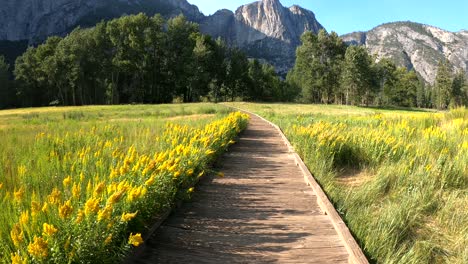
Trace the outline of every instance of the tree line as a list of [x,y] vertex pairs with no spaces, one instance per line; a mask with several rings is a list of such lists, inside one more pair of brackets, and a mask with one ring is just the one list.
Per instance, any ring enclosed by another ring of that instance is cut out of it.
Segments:
[[376,60],[363,46],[347,46],[335,32],[329,33],[322,29],[318,34],[307,32],[301,37],[302,45],[297,48],[295,65],[284,81],[277,75],[273,66],[250,59],[240,49],[228,46],[221,40],[200,33],[198,25],[181,16],[166,20],[160,14],[150,18],[142,13],[99,23],[94,27],[85,29],[77,28],[64,38],[54,36],[48,38],[44,44],[28,48],[26,52],[17,58],[13,68],[0,55],[0,108],[58,105],[76,105],[107,104],[193,102],[205,100],[214,102],[235,100],[256,101],[296,101],[306,103],[417,107],[445,109],[468,104],[468,87],[465,74],[461,71],[455,74],[447,60],[440,62],[435,84],[431,86],[424,83],[415,71],[396,66],[390,59]]
[[419,107],[444,109],[468,104],[468,86],[465,74],[461,71],[454,74],[448,61],[440,61],[435,86],[426,85],[418,76],[414,70],[408,70],[403,67],[398,67],[389,59],[382,59],[377,62],[376,58],[370,55],[364,46],[347,46],[335,32],[329,33],[322,29],[317,35],[307,31],[301,38],[302,44],[296,51],[296,64],[287,77],[287,82],[301,91],[299,100],[306,103],[342,104],[357,105]]
[[64,38],[54,36],[47,39],[44,44],[28,48],[24,54],[17,58],[13,71],[14,81],[8,80],[8,66],[0,56],[0,95],[3,99],[0,103],[0,107],[23,106],[114,104],[141,103],[169,103],[175,100],[183,102],[194,102],[202,100],[220,101],[235,100],[258,100],[277,101],[292,100],[286,86],[277,75],[273,67],[255,60],[249,60],[245,54],[237,48],[227,47],[220,39],[216,40],[200,33],[198,25],[188,21],[182,15],[166,21],[160,14],[150,18],[143,13],[98,23],[95,27],[86,29],[77,28]]

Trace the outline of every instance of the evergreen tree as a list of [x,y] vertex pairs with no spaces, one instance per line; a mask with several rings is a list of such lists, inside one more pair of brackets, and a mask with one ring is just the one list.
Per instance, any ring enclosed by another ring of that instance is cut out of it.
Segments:
[[223,92],[225,97],[224,102],[229,100],[234,101],[238,97],[243,98],[246,94],[246,88],[250,87],[249,68],[249,62],[246,56],[240,49],[236,48],[232,48],[229,53],[228,58],[226,69],[226,79],[223,86],[224,90]]
[[194,35],[195,41],[195,46],[193,50],[193,69],[188,89],[188,101],[192,102],[198,100],[201,96],[206,95],[209,91],[209,86],[212,80],[212,77],[215,73],[215,68],[213,67],[217,65],[216,59],[216,42],[212,40],[210,36],[199,34]]
[[419,82],[419,83],[417,87],[416,102],[416,106],[420,108],[423,108],[428,107],[427,97],[426,93],[427,94],[425,86],[423,82]]
[[10,84],[9,75],[9,67],[10,67],[5,60],[4,56],[0,56],[0,109],[10,107],[15,104],[14,103],[15,99],[15,95],[12,88]]
[[377,81],[378,91],[377,90],[376,105],[388,105],[392,104],[395,91],[395,86],[397,82],[397,75],[396,77],[397,68],[393,61],[386,58],[382,58],[375,66],[375,77]]
[[350,104],[357,105],[362,104],[369,105],[375,93],[372,88],[372,59],[368,54],[366,49],[361,46],[350,46],[346,51],[342,79],[342,90],[344,91],[346,104]]
[[220,99],[221,95],[221,90],[226,79],[228,59],[227,58],[228,53],[228,49],[226,45],[220,37],[216,41],[215,50],[214,50],[212,66],[213,67],[212,80],[210,87],[209,96],[217,103]]
[[[272,67],[258,63],[259,77],[255,80],[262,85],[252,86],[253,80],[249,76],[249,61],[244,53],[237,49],[230,49],[220,40],[215,41],[210,37],[200,33],[197,25],[188,21],[182,16],[176,17],[166,22],[161,16],[157,15],[151,18],[143,14],[130,16],[126,16],[107,22],[101,22],[92,28],[84,29],[77,28],[64,38],[52,37],[36,48],[30,48],[17,59],[14,72],[18,85],[18,93],[24,106],[40,106],[52,104],[72,105],[134,103],[164,103],[171,102],[175,96],[185,102],[197,101],[204,97],[211,96],[216,102],[220,99],[251,98],[255,100],[273,100],[286,92]],[[256,89],[261,88],[260,92],[252,92],[252,87]],[[0,93],[6,89],[3,84]]]
[[460,72],[457,72],[453,80],[451,89],[450,100],[450,106],[453,107],[457,107],[462,106],[465,100],[464,96],[464,89],[467,81],[465,73],[462,71],[458,71]]
[[417,92],[420,82],[415,72],[412,70],[408,72],[405,68],[398,68],[397,73],[397,78],[398,80],[394,90],[396,91],[395,96],[392,100],[393,105],[407,107],[415,107],[417,104]]
[[168,35],[168,40],[170,44],[168,47],[168,63],[170,66],[168,69],[168,84],[173,87],[176,95],[181,97],[184,102],[190,101],[190,92],[189,88],[190,82],[190,77],[192,73],[193,65],[192,57],[194,48],[196,43],[196,39],[190,36],[193,34],[198,32],[198,25],[189,21],[183,16],[179,16],[169,20],[167,33]]
[[296,63],[293,69],[290,73],[288,79],[292,81],[294,86],[299,86],[302,90],[302,97],[307,102],[316,102],[329,103],[335,100],[339,100],[340,89],[339,85],[343,59],[346,50],[346,46],[336,33],[328,34],[325,30],[321,30],[317,35],[311,32],[305,32],[301,38],[302,44],[296,51]]
[[450,63],[447,60],[439,62],[435,85],[435,106],[439,109],[447,109],[449,105],[451,96],[452,82],[452,78],[450,68]]

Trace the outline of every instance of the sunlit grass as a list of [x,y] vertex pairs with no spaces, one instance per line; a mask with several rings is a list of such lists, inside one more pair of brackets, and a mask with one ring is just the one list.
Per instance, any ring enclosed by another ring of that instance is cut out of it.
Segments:
[[280,104],[258,104],[236,103],[231,105],[258,113],[281,127],[298,152],[335,204],[370,258],[380,263],[468,263],[468,191],[468,109],[459,109],[444,113],[416,111],[410,109],[386,110],[341,106],[331,106]]
[[0,261],[19,263],[23,261],[43,263],[116,263],[131,247],[138,246],[143,242],[140,233],[151,223],[153,218],[171,206],[174,201],[189,196],[197,179],[206,173],[209,164],[233,142],[233,138],[246,126],[247,117],[238,113],[230,113],[226,107],[209,104],[188,105],[136,106],[44,108],[0,111],[0,208]]

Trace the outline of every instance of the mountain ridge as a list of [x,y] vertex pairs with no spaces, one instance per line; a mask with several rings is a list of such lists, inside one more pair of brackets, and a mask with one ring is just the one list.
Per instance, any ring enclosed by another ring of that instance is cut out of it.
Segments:
[[238,7],[235,12],[225,9],[219,11],[201,21],[200,26],[201,31],[216,38],[219,37],[223,38],[228,44],[237,46],[243,49],[250,57],[261,59],[273,65],[279,73],[285,75],[290,68],[294,65],[296,48],[300,45],[300,37],[305,31],[309,30],[316,33],[324,27],[317,21],[313,12],[305,9],[296,5],[287,8],[282,5],[279,0],[262,0]]
[[307,30],[311,30],[317,33],[323,26],[317,21],[313,12],[296,5],[287,8],[283,6],[279,0],[262,0],[241,6],[234,12],[225,9],[221,10],[210,16],[206,16],[195,6],[184,0],[83,0],[79,1],[69,0],[43,0],[39,2],[32,0],[0,0],[0,6],[6,7],[0,10],[0,40],[17,41],[22,41],[26,40],[30,43],[40,43],[52,35],[65,35],[77,26],[87,27],[92,26],[103,19],[108,20],[118,17],[124,14],[135,14],[141,12],[151,15],[155,13],[160,13],[167,17],[183,14],[190,20],[200,24],[201,32],[216,37],[220,37],[232,46],[237,46],[244,50],[250,58],[256,58],[274,65],[280,73],[285,74],[293,66],[295,59],[295,49],[300,43],[300,36]]
[[[24,47],[24,42],[40,43],[52,35],[65,35],[77,26],[87,27],[92,26],[103,19],[108,20],[126,14],[133,14],[144,12],[149,15],[160,13],[166,17],[172,17],[183,13],[189,20],[200,24],[201,32],[225,40],[228,45],[237,46],[246,52],[248,56],[272,64],[283,77],[294,64],[296,48],[300,45],[300,37],[307,29],[316,33],[323,27],[317,20],[313,12],[297,5],[286,7],[281,4],[280,0],[261,0],[238,7],[234,12],[226,9],[219,10],[212,15],[206,16],[195,6],[184,0],[40,0],[0,0],[0,54],[11,50],[17,40],[23,43],[17,47]],[[461,69],[468,73],[468,30],[461,30],[457,32],[450,32],[434,26],[405,21],[385,23],[365,32],[354,32],[341,36],[348,44],[365,45],[371,54],[376,54],[378,59],[388,57],[394,60],[398,65],[413,69],[428,83],[434,83],[438,61],[448,59],[457,69]],[[11,63],[14,56],[7,56]],[[9,40],[3,44],[1,40]]]
[[439,62],[446,59],[454,66],[454,70],[462,70],[468,73],[468,34],[466,30],[462,30],[457,32],[451,32],[434,26],[408,21],[401,21],[382,24],[366,32],[354,32],[341,36],[346,43],[354,45],[365,45],[371,54],[377,55],[377,59],[390,58],[394,60],[398,66],[403,66],[409,69],[414,69],[428,84],[434,84],[437,72]]

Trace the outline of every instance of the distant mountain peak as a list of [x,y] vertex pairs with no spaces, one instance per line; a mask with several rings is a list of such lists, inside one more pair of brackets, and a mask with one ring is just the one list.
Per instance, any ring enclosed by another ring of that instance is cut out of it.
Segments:
[[271,6],[279,6],[283,7],[279,0],[262,0],[258,2],[262,2],[264,5]]
[[301,35],[306,31],[312,31],[316,33],[324,27],[316,20],[314,13],[299,6],[295,5],[288,8],[284,7],[279,0],[262,0],[244,5],[236,9],[235,13],[227,12],[218,12],[202,21],[201,26],[202,31],[215,37],[220,37],[226,40],[226,42],[232,45],[238,46],[246,50],[249,56],[265,60],[275,66],[278,71],[284,73],[294,65],[295,51],[300,42]]
[[182,13],[191,20],[200,21],[204,16],[195,5],[191,5],[185,0],[79,0],[23,0],[19,1],[5,0],[0,0],[0,40],[5,40],[16,41],[20,40],[37,41],[43,40],[50,35],[62,35],[67,33],[76,26],[92,26],[103,19],[108,20],[112,18],[119,17],[124,14],[132,14],[144,12],[150,15],[157,13],[161,13],[167,16],[174,16]]
[[408,21],[402,22],[387,23],[378,26],[367,32],[355,32],[342,36],[343,40],[349,44],[360,45],[365,45],[371,54],[376,54],[378,58],[389,58],[396,62],[397,65],[413,69],[428,83],[434,84],[437,72],[438,63],[443,60],[448,59],[455,68],[468,72],[468,33],[464,33],[460,32],[456,33],[448,31],[432,26]]
[[287,8],[283,6],[279,0],[262,0],[241,6],[234,12],[224,9],[218,11],[210,16],[204,16],[195,5],[191,5],[187,0],[48,0],[0,0],[0,40],[7,40],[11,41],[26,40],[32,43],[38,43],[53,35],[65,35],[77,26],[87,27],[92,26],[102,20],[109,20],[125,14],[135,14],[141,12],[151,15],[160,13],[167,17],[183,14],[191,21],[199,23],[201,31],[216,38],[221,36],[229,45],[241,47],[252,58],[256,58],[271,63],[282,73],[286,72],[293,66],[295,59],[295,51],[300,42],[301,35],[306,31],[312,31],[316,33],[324,27],[317,21],[313,12],[296,5]]

